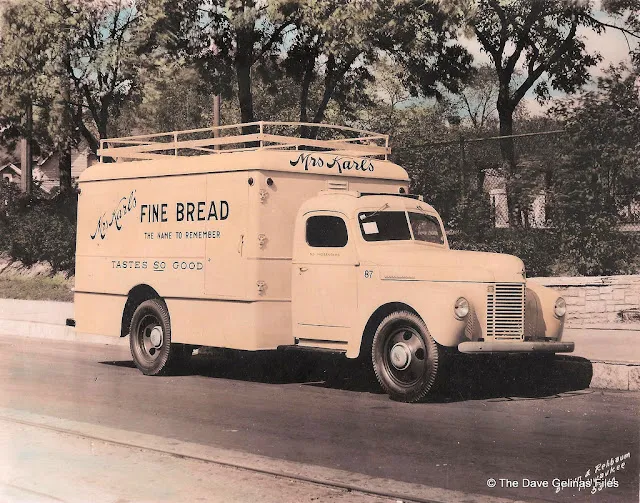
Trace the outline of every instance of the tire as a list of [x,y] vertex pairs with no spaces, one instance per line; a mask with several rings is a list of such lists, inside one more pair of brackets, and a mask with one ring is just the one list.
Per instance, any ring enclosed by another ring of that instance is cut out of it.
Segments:
[[425,398],[434,385],[438,371],[439,362],[443,356],[440,348],[431,336],[423,320],[415,314],[407,311],[399,311],[391,314],[382,320],[374,335],[371,352],[374,371],[381,386],[393,400],[412,403],[420,401]]
[[159,375],[166,374],[187,363],[191,355],[193,348],[188,345],[171,343],[171,325],[168,311],[164,302],[159,299],[152,299],[143,302],[138,306],[133,315],[129,332],[131,355],[136,366],[144,375]]

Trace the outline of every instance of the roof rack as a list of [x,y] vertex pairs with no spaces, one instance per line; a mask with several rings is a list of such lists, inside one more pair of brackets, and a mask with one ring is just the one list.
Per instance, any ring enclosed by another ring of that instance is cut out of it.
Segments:
[[329,152],[360,157],[381,157],[386,160],[390,152],[388,135],[342,126],[295,122],[270,122],[261,121],[255,122],[181,131],[107,139],[101,140],[98,152],[102,163],[106,157],[118,162],[142,159],[161,159],[174,156],[214,155],[224,153],[258,150],[303,150]]

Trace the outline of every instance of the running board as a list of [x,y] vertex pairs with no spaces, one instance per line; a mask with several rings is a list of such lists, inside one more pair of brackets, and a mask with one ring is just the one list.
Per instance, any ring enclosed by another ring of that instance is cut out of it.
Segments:
[[295,338],[295,346],[300,348],[321,349],[340,352],[347,352],[348,341],[325,340],[321,339]]

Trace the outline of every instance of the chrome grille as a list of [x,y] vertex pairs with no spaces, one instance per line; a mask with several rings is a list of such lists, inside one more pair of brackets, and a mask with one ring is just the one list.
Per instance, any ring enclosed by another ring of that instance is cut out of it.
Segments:
[[525,287],[525,285],[520,283],[498,283],[488,286],[487,295],[487,327],[486,336],[498,339],[522,339],[524,334]]

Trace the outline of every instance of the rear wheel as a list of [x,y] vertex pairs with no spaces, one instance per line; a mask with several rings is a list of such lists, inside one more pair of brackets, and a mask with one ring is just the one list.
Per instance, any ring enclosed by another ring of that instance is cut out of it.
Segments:
[[380,323],[373,339],[372,350],[372,359],[375,372],[379,382],[392,399],[405,402],[417,402],[424,398],[432,388],[435,382],[438,370],[438,364],[441,356],[439,347],[430,334],[423,320],[415,314],[407,311],[398,311],[389,315]]
[[188,345],[171,343],[171,325],[168,311],[164,302],[159,299],[151,299],[140,304],[133,315],[130,328],[130,347],[133,360],[138,369],[146,375],[157,375],[164,374],[181,366],[188,362],[193,348]]

